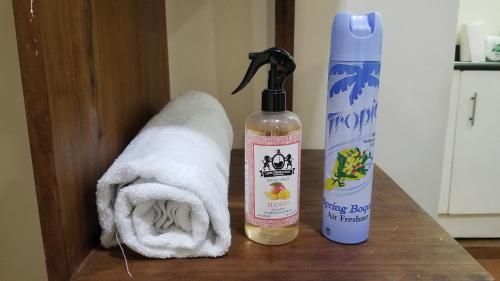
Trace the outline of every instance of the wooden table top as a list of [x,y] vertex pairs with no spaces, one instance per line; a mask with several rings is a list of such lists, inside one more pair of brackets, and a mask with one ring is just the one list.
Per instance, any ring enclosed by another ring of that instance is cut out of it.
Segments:
[[[267,246],[254,243],[246,238],[244,232],[244,209],[243,152],[238,150],[232,154],[230,185],[230,209],[233,240],[232,245],[227,255],[221,258],[178,259],[164,260],[147,259],[126,250],[130,270],[135,280],[337,280],[472,280],[477,281],[493,279],[462,247],[425,212],[393,181],[379,167],[375,168],[370,239],[366,242],[356,245],[343,245],[331,242],[320,234],[323,185],[322,181],[323,165],[323,150],[304,150],[302,156],[300,230],[298,238],[291,243],[279,246]],[[73,280],[124,280],[128,279],[120,249],[106,250],[99,247],[91,253]]]

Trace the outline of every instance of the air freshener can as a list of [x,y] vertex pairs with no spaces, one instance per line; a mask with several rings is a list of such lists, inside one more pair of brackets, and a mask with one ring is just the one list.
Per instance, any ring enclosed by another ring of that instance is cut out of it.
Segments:
[[348,244],[354,244],[362,242],[368,239],[369,233],[373,172],[374,164],[375,125],[377,117],[378,101],[378,92],[380,73],[381,25],[380,15],[376,13],[364,15],[354,15],[347,13],[340,13],[336,15],[332,29],[332,45],[328,73],[327,114],[325,136],[325,158],[322,232],[325,237],[336,242]]

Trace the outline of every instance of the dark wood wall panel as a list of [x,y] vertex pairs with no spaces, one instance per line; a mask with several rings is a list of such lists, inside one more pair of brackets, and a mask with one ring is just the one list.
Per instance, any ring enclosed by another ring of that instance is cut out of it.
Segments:
[[111,1],[89,0],[17,1],[13,2],[31,149],[49,280],[68,280],[98,241],[98,228],[95,203],[95,187],[96,181],[112,161],[150,117],[169,100],[168,65],[164,0],[129,0]]
[[[292,56],[294,53],[294,31],[295,9],[295,0],[275,0],[275,46],[282,48],[289,52]],[[293,74],[286,81],[284,87],[287,92],[287,99],[286,104],[287,110],[292,111],[293,107]]]

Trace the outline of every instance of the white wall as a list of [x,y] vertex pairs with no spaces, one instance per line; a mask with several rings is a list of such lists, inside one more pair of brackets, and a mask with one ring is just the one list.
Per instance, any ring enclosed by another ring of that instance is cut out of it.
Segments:
[[258,0],[199,0],[195,1],[173,0],[166,0],[170,80],[171,96],[175,97],[191,89],[201,90],[217,97],[224,107],[232,124],[235,134],[234,147],[242,149],[244,141],[244,126],[246,118],[251,112],[260,109],[260,102],[261,90],[265,87],[267,74],[266,70],[262,69],[248,86],[235,96],[230,95],[242,79],[249,64],[248,52],[263,50],[274,45],[274,1]]
[[384,33],[378,121],[377,128],[376,162],[416,201],[430,214],[436,218],[440,191],[441,171],[442,166],[454,54],[455,35],[458,5],[458,0],[402,0],[398,1],[384,0],[369,1],[355,0],[345,0],[342,8],[355,12],[378,11],[382,14],[384,23]]
[[303,148],[319,148],[323,149],[325,140],[324,136],[326,113],[327,72],[329,57],[331,28],[333,17],[338,10],[341,1],[317,0],[318,1],[296,0],[295,33],[295,52],[294,56],[297,66],[294,76],[294,110],[301,120],[303,125]]
[[457,37],[459,40],[460,31],[463,23],[476,22],[480,21],[485,23],[485,32],[487,36],[489,35],[500,36],[500,0],[459,0],[459,8],[457,24]]
[[0,48],[0,169],[0,280],[30,281],[35,280],[39,281],[47,280],[43,247],[40,228],[28,137],[18,57],[12,6],[12,1],[0,1],[0,33],[3,39]]
[[[228,95],[240,82],[249,64],[247,52],[263,50],[274,45],[274,1],[260,0],[256,1],[242,0],[200,0],[194,1],[166,0],[171,97],[175,97],[191,89],[201,90],[217,97],[227,112],[233,126],[235,137],[234,148],[242,148],[244,141],[244,123],[249,113],[260,109],[261,93],[266,84],[267,71],[261,70],[247,87],[236,96]],[[294,91],[304,93],[294,95],[294,110],[301,118],[304,130],[303,148],[321,147],[324,142],[323,138],[325,109],[322,88],[326,87],[326,64],[328,57],[331,18],[339,1],[322,1],[312,2],[297,1],[296,14],[296,34],[295,57],[299,66],[294,74],[295,80]],[[322,78],[321,83],[310,77]],[[321,122],[317,123],[316,116],[321,116]]]

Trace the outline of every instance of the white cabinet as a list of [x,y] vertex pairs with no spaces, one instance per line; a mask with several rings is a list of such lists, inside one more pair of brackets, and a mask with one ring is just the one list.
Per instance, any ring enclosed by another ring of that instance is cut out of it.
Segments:
[[439,221],[453,235],[460,237],[500,237],[500,108],[500,71],[455,71],[453,81],[444,160],[442,187],[439,210],[440,216]]
[[500,71],[463,71],[461,74],[457,112],[450,187],[449,214],[500,214],[500,124],[499,120],[500,114]]

